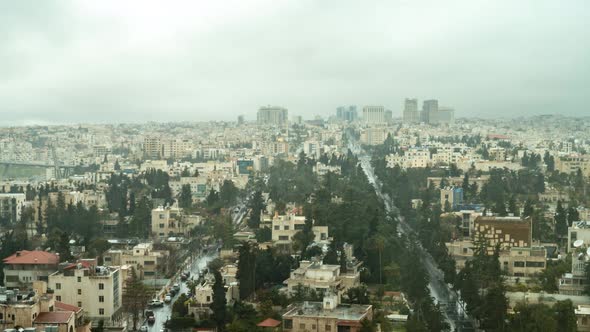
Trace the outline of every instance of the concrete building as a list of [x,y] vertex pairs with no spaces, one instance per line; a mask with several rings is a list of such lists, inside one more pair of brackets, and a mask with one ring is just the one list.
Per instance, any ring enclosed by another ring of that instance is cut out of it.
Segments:
[[47,281],[49,275],[53,273],[57,270],[59,262],[59,256],[55,254],[43,251],[29,251],[23,250],[3,259],[4,265],[3,271],[4,273],[4,286],[10,288],[21,288],[30,287],[36,281]]
[[428,123],[430,123],[430,114],[438,111],[438,100],[434,99],[430,100],[424,100],[423,105],[421,113],[421,122]]
[[169,257],[169,252],[165,250],[153,250],[153,243],[142,243],[135,245],[131,250],[109,250],[103,255],[104,265],[107,266],[118,266],[127,265],[135,268],[140,278],[145,279],[152,279],[162,277],[166,274],[167,260]]
[[154,237],[162,239],[171,236],[187,236],[192,228],[196,226],[200,222],[200,218],[196,217],[194,218],[190,218],[184,215],[183,210],[175,205],[170,207],[168,206],[164,207],[160,206],[152,210],[151,232]]
[[576,240],[583,240],[585,245],[590,245],[590,221],[574,221],[570,227],[568,227],[568,239],[566,249],[568,253],[573,251],[574,247],[573,245]]
[[285,108],[277,106],[262,106],[258,111],[257,116],[257,120],[258,124],[265,125],[286,125],[288,122],[288,110]]
[[163,146],[160,138],[158,137],[146,137],[144,138],[143,147],[144,157],[148,159],[158,159],[162,158],[163,154]]
[[514,247],[524,248],[532,246],[532,218],[488,216],[480,216],[475,219],[474,224],[474,232],[473,236],[476,240],[482,235],[488,243],[488,249],[491,253],[498,242],[500,245],[501,249],[508,249]]
[[403,116],[403,122],[406,123],[419,123],[420,121],[420,113],[418,110],[418,100],[416,99],[412,99],[406,98],[404,103]]
[[378,145],[383,144],[387,137],[387,135],[391,133],[391,129],[384,127],[371,127],[367,128],[360,129],[360,143],[367,145]]
[[336,295],[325,295],[322,302],[312,302],[294,303],[288,306],[287,310],[283,315],[283,331],[288,332],[305,332],[309,331],[324,332],[359,332],[361,328],[361,322],[366,319],[372,321],[373,315],[372,305],[360,305],[356,304],[346,305],[340,305],[340,298]]
[[[292,240],[295,234],[303,230],[305,226],[305,216],[297,216],[293,214],[288,214],[286,215],[275,215],[272,220],[272,240],[274,245],[280,249],[283,250],[289,251],[292,243]],[[314,241],[320,243],[329,243],[328,226],[312,226],[312,230],[314,234]]]
[[448,207],[454,211],[457,207],[463,203],[463,189],[460,187],[445,187],[440,190],[440,202],[444,210]]
[[575,308],[575,312],[577,323],[577,331],[580,332],[590,332],[590,305],[579,305]]
[[587,154],[583,156],[572,156],[556,158],[555,163],[555,169],[561,171],[559,172],[570,174],[578,172],[579,169],[585,177],[590,177],[590,158]]
[[385,123],[385,111],[383,106],[367,106],[363,107],[363,122],[367,124],[381,124]]
[[499,260],[501,268],[506,272],[508,276],[521,277],[533,277],[541,273],[546,267],[547,250],[543,247],[535,247],[523,248],[513,247],[508,250],[504,250],[500,252]]
[[64,302],[69,304],[73,304],[84,309],[87,317],[94,320],[104,319],[106,320],[118,318],[121,312],[122,306],[123,280],[120,268],[116,267],[112,267],[96,266],[95,261],[85,261],[65,266],[60,270],[49,276],[49,287],[53,290],[56,301]]
[[25,204],[26,196],[24,193],[0,193],[0,219],[13,224],[21,220],[21,216],[24,205]]
[[429,116],[428,114],[429,120],[428,124],[453,124],[454,122],[454,109],[450,108],[441,108],[437,110],[429,112]]
[[341,295],[349,289],[360,285],[360,273],[359,271],[360,263],[355,262],[354,266],[344,274],[341,274],[340,265],[336,265],[322,264],[321,262],[301,261],[299,268],[291,272],[290,277],[283,282],[287,287],[289,293],[294,294],[298,286],[303,286],[324,294],[331,290]]

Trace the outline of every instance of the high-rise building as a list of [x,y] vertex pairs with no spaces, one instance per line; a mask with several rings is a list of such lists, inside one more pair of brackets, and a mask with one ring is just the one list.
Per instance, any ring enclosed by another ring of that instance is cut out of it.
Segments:
[[438,100],[434,99],[430,99],[432,100],[426,100],[423,102],[423,106],[421,116],[421,121],[426,123],[430,123],[430,114],[438,111]]
[[403,114],[403,122],[406,123],[416,123],[420,122],[420,114],[418,110],[418,100],[416,99],[412,99],[406,98],[405,100]]
[[284,125],[288,123],[288,110],[285,108],[277,106],[262,106],[258,111],[257,116],[257,120],[258,124],[269,125]]
[[145,138],[144,139],[144,143],[143,147],[144,151],[144,156],[149,159],[159,159],[162,157],[163,151],[163,146],[161,141],[159,137],[147,137]]
[[341,121],[348,122],[352,122],[356,120],[357,118],[357,107],[353,105],[347,107],[345,106],[341,106],[337,108],[337,119]]
[[386,123],[391,123],[393,120],[393,112],[390,110],[385,110],[384,115],[384,119]]
[[243,115],[239,115],[237,119],[237,124],[240,125],[244,124],[245,120],[244,121],[244,117]]
[[385,122],[385,111],[383,106],[367,106],[363,107],[363,121],[367,124],[380,124]]

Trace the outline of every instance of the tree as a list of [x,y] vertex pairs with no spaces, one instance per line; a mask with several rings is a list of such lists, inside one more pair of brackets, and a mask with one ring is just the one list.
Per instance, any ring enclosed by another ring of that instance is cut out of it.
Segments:
[[182,185],[182,187],[179,202],[180,207],[184,209],[190,209],[192,206],[192,193],[190,184],[184,184],[186,185]]
[[118,159],[117,159],[114,165],[114,170],[116,171],[120,171],[121,169],[121,167],[119,163]]
[[567,228],[568,226],[567,221],[567,217],[565,209],[563,208],[561,200],[558,200],[555,215],[555,231],[557,236],[559,237],[563,237],[567,235]]
[[330,244],[330,246],[327,253],[326,254],[323,259],[323,263],[326,264],[335,265],[339,263],[338,260],[338,254],[336,246],[336,241],[333,240]]
[[[558,326],[551,308],[543,304],[521,304],[516,305],[514,309],[514,315],[510,318],[510,322],[508,328],[509,331],[525,331],[530,332],[558,331]],[[563,331],[560,328],[559,331]]]
[[143,312],[147,303],[150,298],[150,294],[148,289],[142,282],[137,275],[135,268],[131,267],[131,276],[127,280],[125,284],[123,296],[123,308],[133,317],[133,328],[135,331],[141,313]]
[[553,312],[555,312],[555,318],[560,331],[567,332],[573,332],[577,331],[577,321],[573,304],[571,300],[567,299],[568,300],[560,301],[556,302],[553,306]]
[[238,269],[236,277],[239,281],[239,287],[240,299],[245,300],[255,291],[256,259],[257,250],[253,247],[247,242],[242,242],[239,251]]
[[239,191],[238,189],[231,180],[224,180],[224,181],[220,189],[219,198],[224,207],[229,207],[235,204]]
[[179,317],[184,317],[188,315],[188,308],[187,303],[186,303],[189,299],[187,295],[183,293],[176,300],[173,305],[172,310],[174,316]]
[[260,222],[261,211],[265,208],[263,199],[261,191],[256,191],[253,196],[249,203],[249,206],[251,210],[250,215],[248,221],[248,228],[255,229],[259,228]]
[[213,286],[213,300],[210,307],[213,312],[212,318],[214,322],[215,321],[218,331],[223,332],[225,328],[226,319],[227,313],[227,307],[226,292],[225,288],[223,284],[222,277],[219,271],[215,271],[214,274],[215,282]]

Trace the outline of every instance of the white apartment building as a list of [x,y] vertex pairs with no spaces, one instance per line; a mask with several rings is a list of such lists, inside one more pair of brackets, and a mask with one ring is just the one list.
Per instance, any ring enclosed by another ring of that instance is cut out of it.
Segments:
[[301,261],[299,268],[291,272],[290,277],[283,282],[287,287],[289,293],[294,294],[299,285],[313,289],[319,292],[326,292],[329,290],[336,290],[339,296],[348,289],[360,286],[360,273],[358,270],[361,264],[356,264],[354,269],[350,269],[346,274],[341,274],[340,265],[336,265],[322,264],[321,262]]
[[[293,236],[298,232],[304,229],[305,225],[305,216],[297,216],[293,214],[288,214],[286,215],[275,215],[272,221],[272,241],[282,245],[291,244]],[[314,240],[317,242],[321,242],[328,243],[328,226],[312,226],[312,230],[314,234]]]
[[154,237],[162,239],[171,236],[187,236],[192,228],[196,226],[201,222],[201,218],[198,216],[192,216],[184,215],[183,209],[175,205],[171,206],[172,207],[166,206],[167,207],[160,206],[152,210],[151,232]]
[[568,240],[566,248],[568,253],[573,251],[574,249],[573,243],[577,240],[582,240],[586,246],[590,246],[590,221],[574,221],[571,227],[568,227]]
[[23,207],[25,203],[26,197],[25,193],[0,193],[0,217],[7,220],[12,223],[20,221]]
[[380,124],[385,123],[385,111],[383,106],[364,106],[363,109],[363,121],[367,124]]
[[[166,261],[169,256],[169,252],[165,250],[153,250],[153,243],[139,243],[130,250],[108,250],[103,256],[105,266],[118,266],[127,265],[135,268],[140,278],[147,279],[152,279],[164,276],[166,265],[167,267]],[[158,276],[158,271],[160,268],[160,273]]]
[[115,318],[119,315],[122,308],[123,279],[119,267],[108,267],[96,266],[93,262],[83,261],[69,266],[49,276],[49,286],[54,292],[55,300],[74,305],[84,308],[87,317],[94,320]]
[[397,153],[395,154],[391,154],[386,157],[387,163],[387,167],[392,168],[398,165],[403,169],[410,168],[424,168],[431,165],[430,151],[426,148],[411,148],[402,154]]

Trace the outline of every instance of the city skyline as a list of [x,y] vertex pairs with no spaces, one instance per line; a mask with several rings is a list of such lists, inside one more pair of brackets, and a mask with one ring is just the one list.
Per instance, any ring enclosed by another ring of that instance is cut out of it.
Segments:
[[172,5],[162,2],[131,2],[121,5],[111,1],[91,2],[34,3],[30,1],[12,2],[0,5],[1,56],[0,125],[130,122],[235,120],[241,113],[251,122],[261,104],[283,105],[293,114],[309,118],[331,115],[339,105],[382,105],[401,118],[404,98],[435,98],[456,109],[456,117],[508,117],[524,115],[557,114],[576,116],[587,114],[583,97],[589,92],[586,82],[590,68],[586,61],[590,48],[584,42],[587,7],[581,0],[564,6],[547,2],[452,2],[448,3],[412,2],[378,2],[372,7],[339,2],[338,10],[328,10],[332,5],[289,1],[278,3],[260,0],[248,5],[239,3],[219,4],[178,1]]

